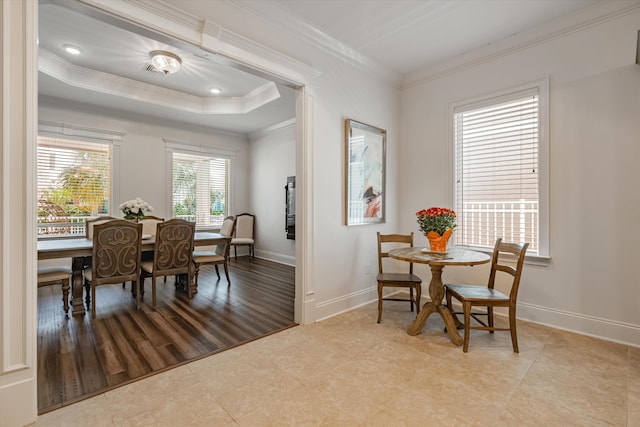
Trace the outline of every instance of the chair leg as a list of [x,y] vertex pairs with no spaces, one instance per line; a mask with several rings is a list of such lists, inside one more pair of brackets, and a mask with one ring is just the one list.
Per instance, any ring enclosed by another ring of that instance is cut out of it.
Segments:
[[414,309],[414,302],[413,287],[411,287],[409,288],[410,294],[410,307],[412,313]]
[[199,264],[195,263],[194,264],[194,281],[196,289],[197,289],[198,283],[199,268]]
[[85,279],[84,289],[85,287],[85,302],[88,307],[91,301],[91,284],[87,281]]
[[220,278],[219,269],[218,270],[218,266],[216,263],[215,268],[215,270],[219,281]]
[[470,332],[470,321],[471,303],[467,301],[463,301],[464,323],[464,333],[463,352],[467,353],[468,349]]
[[417,316],[420,312],[421,296],[422,288],[421,284],[417,284],[416,287],[416,314]]
[[95,285],[93,284],[91,284],[91,303],[92,319],[95,319],[96,317],[96,313],[95,294]]
[[69,300],[70,280],[68,279],[62,281],[62,283],[63,303],[65,312],[67,313],[69,309]]
[[152,306],[155,310],[156,304],[156,276],[152,276]]
[[[487,308],[488,320],[488,326],[491,328],[495,327],[494,326],[493,308],[492,306],[488,306]],[[492,328],[488,331],[492,334],[495,332]]]
[[135,297],[136,309],[139,310],[140,308],[140,301],[142,288],[144,285],[144,281],[145,280],[140,277],[134,284],[132,281],[132,291],[135,287]]
[[510,307],[509,310],[509,318],[511,338],[514,351],[514,352],[519,353],[518,345],[517,341],[516,318],[516,316],[515,307]]
[[377,323],[380,323],[381,319],[382,309],[382,287],[380,283],[378,283],[378,314]]
[[227,262],[225,261],[223,265],[226,277],[228,282],[228,286],[232,285],[231,284],[230,281],[230,277],[229,275]]
[[237,261],[237,245],[234,245],[234,257]]

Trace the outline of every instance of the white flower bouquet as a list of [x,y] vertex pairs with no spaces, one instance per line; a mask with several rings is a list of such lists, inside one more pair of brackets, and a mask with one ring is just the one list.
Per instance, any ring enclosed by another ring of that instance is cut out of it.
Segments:
[[139,220],[145,217],[145,212],[153,212],[153,207],[146,202],[140,198],[136,198],[136,199],[123,202],[118,208],[124,213],[124,218],[128,220]]

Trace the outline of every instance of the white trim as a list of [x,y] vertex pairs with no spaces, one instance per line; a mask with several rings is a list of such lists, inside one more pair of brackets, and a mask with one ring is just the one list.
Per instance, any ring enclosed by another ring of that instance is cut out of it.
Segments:
[[371,303],[377,300],[377,286],[372,286],[367,288],[337,297],[317,304],[315,308],[317,315],[315,321],[321,321],[355,309]]
[[402,81],[402,75],[386,66],[367,57],[360,52],[336,39],[319,29],[301,20],[287,9],[275,2],[264,1],[260,2],[250,2],[235,0],[228,0],[226,2],[244,13],[258,17],[272,26],[284,29],[296,38],[316,47],[325,52],[334,56],[347,63],[362,69],[394,87],[399,88]]
[[[484,105],[500,102],[500,98],[507,98],[521,92],[526,93],[531,90],[536,90],[539,98],[539,106],[538,123],[539,129],[538,152],[538,228],[538,252],[529,254],[527,258],[528,263],[538,265],[547,265],[550,260],[549,235],[550,231],[549,224],[549,160],[549,76],[540,79],[520,84],[516,86],[474,97],[470,99],[458,101],[449,104],[448,124],[449,160],[449,188],[451,188],[451,205],[454,205],[456,186],[454,174],[455,168],[455,145],[453,129],[454,125],[453,121],[454,115],[458,112]],[[481,250],[474,247],[473,250]]]
[[606,340],[633,346],[640,347],[640,326],[633,324],[622,322],[613,321],[608,319],[562,310],[525,303],[518,303],[518,319],[551,327],[551,328],[569,331]]
[[294,256],[288,255],[283,254],[271,251],[260,250],[256,248],[255,251],[255,257],[258,258],[267,260],[275,262],[281,264],[289,266],[295,267],[296,260]]
[[205,154],[228,159],[234,159],[238,151],[207,146],[206,145],[184,142],[167,138],[163,138],[163,140],[167,149],[175,150],[183,152],[198,154]]
[[41,48],[39,52],[39,67],[40,71],[68,85],[97,92],[202,115],[235,114],[246,114],[281,97],[279,90],[274,82],[267,82],[240,96],[199,96],[135,80],[74,65],[48,51]]
[[249,134],[249,139],[252,140],[260,139],[266,137],[266,136],[280,131],[294,127],[296,124],[296,117],[285,121],[259,130]]
[[117,131],[103,129],[71,124],[62,122],[42,121],[38,121],[38,136],[77,140],[94,143],[107,144],[112,146],[111,159],[111,174],[110,215],[118,211],[120,196],[120,146],[123,140],[125,133]]
[[411,72],[403,76],[402,88],[406,89],[424,84],[430,81],[437,79],[519,52],[586,29],[625,15],[633,13],[640,8],[640,2],[633,0],[606,1],[602,0],[573,14],[568,14],[562,17],[511,37],[503,39],[484,47],[459,56],[447,61],[442,61],[432,66]]

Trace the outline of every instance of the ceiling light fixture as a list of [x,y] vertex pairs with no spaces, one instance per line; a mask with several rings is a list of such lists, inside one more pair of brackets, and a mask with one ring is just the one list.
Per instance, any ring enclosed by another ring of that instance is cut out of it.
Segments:
[[63,47],[66,52],[73,55],[79,55],[82,51],[81,49],[75,46],[71,45],[64,45]]
[[177,55],[173,53],[165,51],[152,51],[150,54],[151,58],[151,62],[154,68],[161,72],[165,74],[169,74],[177,72],[180,68],[182,62],[181,58]]
[[219,88],[211,88],[210,91],[212,94],[216,94],[216,95],[221,93],[221,89]]

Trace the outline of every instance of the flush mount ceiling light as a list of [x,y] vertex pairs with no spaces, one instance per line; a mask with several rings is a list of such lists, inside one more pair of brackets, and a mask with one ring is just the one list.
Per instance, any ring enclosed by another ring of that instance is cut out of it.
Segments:
[[79,55],[82,51],[81,49],[75,46],[66,44],[62,46],[66,52],[73,55]]
[[212,94],[216,94],[216,95],[221,93],[221,89],[219,88],[211,88],[210,91]]
[[165,51],[152,51],[150,54],[151,58],[151,62],[154,68],[159,71],[165,74],[169,74],[177,72],[180,68],[182,61],[180,57],[173,53]]

